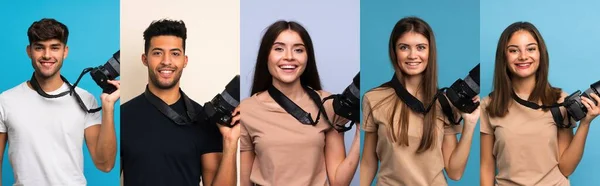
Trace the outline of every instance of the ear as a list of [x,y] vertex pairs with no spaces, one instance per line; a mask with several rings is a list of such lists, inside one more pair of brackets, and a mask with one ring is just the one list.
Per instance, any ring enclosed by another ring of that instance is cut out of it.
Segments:
[[144,52],[141,56],[141,59],[144,66],[148,66],[147,57],[145,53]]
[[32,46],[28,45],[26,47],[26,52],[29,58],[32,59],[31,50],[30,51],[31,48],[30,47]]
[[63,56],[63,60],[67,58],[69,51],[69,47],[67,46],[65,46],[65,50]]
[[188,62],[188,57],[189,56],[185,55],[184,65],[183,68],[185,68],[187,66]]

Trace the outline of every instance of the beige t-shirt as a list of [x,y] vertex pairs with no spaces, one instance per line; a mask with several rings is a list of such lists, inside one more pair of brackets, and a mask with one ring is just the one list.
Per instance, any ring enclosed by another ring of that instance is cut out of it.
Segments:
[[[444,163],[441,146],[445,134],[452,135],[459,133],[462,129],[462,125],[449,126],[449,120],[443,115],[439,103],[437,104],[436,137],[433,149],[417,154],[416,152],[420,143],[423,127],[423,115],[410,111],[409,118],[408,134],[409,138],[409,146],[402,146],[392,141],[389,137],[389,133],[388,112],[393,103],[386,104],[373,110],[373,117],[367,117],[374,106],[389,95],[396,96],[393,88],[385,88],[372,90],[366,93],[363,98],[363,130],[367,132],[377,132],[378,138],[376,148],[376,153],[380,162],[379,171],[377,175],[377,185],[404,186],[434,186],[447,185],[446,179],[443,173]],[[394,123],[394,128],[399,130],[399,116]],[[402,109],[399,106],[396,111],[398,115]],[[459,116],[455,110],[455,116]]]
[[[271,98],[267,101],[262,101],[258,98],[258,94],[268,94],[268,92],[262,92],[242,101],[240,107],[242,115],[241,120],[241,151],[255,151],[255,156],[250,177],[252,182],[261,185],[309,186],[328,185],[325,160],[325,133],[332,129],[323,116],[315,126],[302,124],[280,106]],[[314,121],[318,108],[308,95],[295,104],[311,114]],[[324,105],[329,118],[333,120],[334,113],[331,100]],[[328,96],[327,92],[319,91],[321,98]],[[332,122],[343,122],[342,118]]]
[[[495,135],[495,139],[492,153],[495,158],[498,171],[496,178],[497,185],[537,185],[544,186],[548,185],[559,186],[566,186],[570,185],[569,181],[559,170],[558,165],[559,151],[557,137],[557,128],[550,111],[536,110],[526,107],[511,99],[509,106],[507,115],[500,118],[490,118],[486,108],[490,102],[490,98],[487,97],[482,100],[480,130],[482,133]],[[566,123],[566,110],[561,106],[561,110]],[[567,96],[564,92],[559,101],[560,102]]]

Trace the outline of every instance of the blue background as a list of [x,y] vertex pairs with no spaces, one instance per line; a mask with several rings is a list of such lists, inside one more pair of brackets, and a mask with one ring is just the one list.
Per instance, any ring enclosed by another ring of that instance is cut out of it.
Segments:
[[[2,38],[0,48],[3,54],[3,68],[0,68],[0,91],[4,91],[28,80],[33,72],[31,62],[26,53],[26,46],[28,45],[27,30],[32,23],[46,17],[54,18],[63,23],[68,27],[70,33],[67,45],[69,46],[69,54],[64,62],[61,72],[72,84],[84,68],[102,65],[119,49],[119,0],[93,1],[36,1],[26,0],[24,1],[11,1],[11,3],[3,3],[0,7],[0,17],[4,18],[1,32]],[[119,152],[117,152],[117,159],[114,167],[110,173],[103,173],[94,166],[86,146],[84,144],[84,173],[89,186],[119,185]],[[14,181],[13,173],[8,159],[8,146],[5,151],[2,166],[2,185],[12,185]],[[101,90],[94,82],[89,75],[85,75],[78,86],[95,95],[99,104]],[[115,103],[115,125],[118,142],[120,127],[119,122],[120,114],[119,103]]]
[[[260,42],[268,26],[280,19],[299,22],[309,33],[313,43],[318,71],[323,89],[332,93],[342,93],[345,88],[351,84],[353,78],[359,70],[360,43],[359,42],[360,32],[359,21],[359,0],[333,0],[321,1],[317,0],[301,1],[262,0],[264,1],[241,1],[241,18],[240,65],[241,99],[250,96],[253,75]],[[354,138],[355,128],[344,135],[346,151],[350,151],[350,146]],[[358,168],[350,185],[359,186]]]
[[[459,78],[464,78],[468,73],[479,61],[479,1],[475,0],[455,1],[385,1],[362,1],[361,3],[361,41],[361,95],[367,91],[389,80],[394,72],[390,62],[387,48],[390,34],[395,24],[402,18],[408,16],[416,16],[422,18],[432,27],[436,40],[438,56],[438,87],[448,87]],[[449,185],[479,185],[479,125],[474,132],[470,155],[465,172],[461,180],[457,182],[447,179]]]
[[[510,0],[506,1],[481,1],[481,31],[480,49],[482,65],[481,69],[482,95],[487,95],[491,91],[496,47],[502,31],[511,24],[518,21],[527,21],[533,23],[539,30],[547,45],[550,60],[549,79],[552,86],[561,88],[569,94],[577,90],[585,91],[594,82],[600,80],[599,72],[600,68],[597,55],[600,27],[598,23],[600,16],[599,8],[600,2],[596,1],[574,1],[567,3],[563,1],[525,1]],[[597,169],[600,164],[600,141],[598,125],[600,124],[597,117],[592,123],[588,135],[584,155],[575,172],[570,178],[572,185],[597,185],[600,181],[598,176]]]

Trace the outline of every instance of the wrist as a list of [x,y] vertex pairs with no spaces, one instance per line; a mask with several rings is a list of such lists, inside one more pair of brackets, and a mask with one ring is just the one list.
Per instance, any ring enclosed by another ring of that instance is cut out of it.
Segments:
[[106,112],[107,111],[113,111],[114,109],[114,103],[110,103],[106,101],[103,101],[102,104],[102,110]]

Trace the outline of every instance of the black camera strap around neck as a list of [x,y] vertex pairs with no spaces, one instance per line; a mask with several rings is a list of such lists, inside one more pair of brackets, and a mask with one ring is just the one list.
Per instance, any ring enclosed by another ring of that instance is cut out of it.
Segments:
[[550,110],[554,120],[555,124],[560,128],[568,128],[573,125],[572,124],[570,120],[571,116],[567,111],[567,116],[569,119],[568,123],[563,123],[564,119],[561,112],[560,111],[560,107],[565,105],[562,103],[556,103],[552,105],[539,105],[533,102],[521,99],[517,94],[513,91],[511,95],[512,98],[518,103],[524,106],[535,110],[542,109],[548,109]]
[[183,99],[186,111],[186,116],[181,115],[174,110],[162,100],[151,92],[149,90],[147,85],[144,95],[147,100],[158,110],[164,115],[166,116],[174,122],[179,125],[194,124],[197,120],[197,114],[193,106],[192,102],[183,91],[179,89],[181,95],[181,99]]
[[397,96],[412,110],[416,112],[424,115],[429,112],[438,97],[439,91],[436,93],[436,95],[432,101],[427,107],[423,106],[425,105],[415,97],[409,93],[406,89],[398,79],[395,74],[394,75],[390,81],[391,84],[394,89]]
[[314,102],[319,109],[317,116],[315,120],[312,119],[311,113],[306,112],[291,100],[282,93],[282,92],[272,85],[267,90],[270,95],[275,101],[277,103],[287,112],[295,118],[301,123],[307,125],[316,125],[319,121],[320,116],[323,111],[324,117],[328,118],[327,117],[321,101],[320,96],[316,92],[316,91],[311,88],[307,86],[303,86],[304,89],[313,102]]
[[44,90],[40,87],[39,83],[35,77],[35,71],[30,80],[30,83],[33,89],[41,96],[47,98],[57,98],[62,97],[68,95],[66,94],[72,95],[75,97],[78,104],[83,110],[89,113],[93,113],[97,112],[101,110],[101,107],[90,109],[87,108],[79,95],[75,90],[75,86],[72,86],[65,77],[61,75],[60,78],[68,85],[69,89],[68,91],[65,91],[55,95],[50,95],[43,91]]

